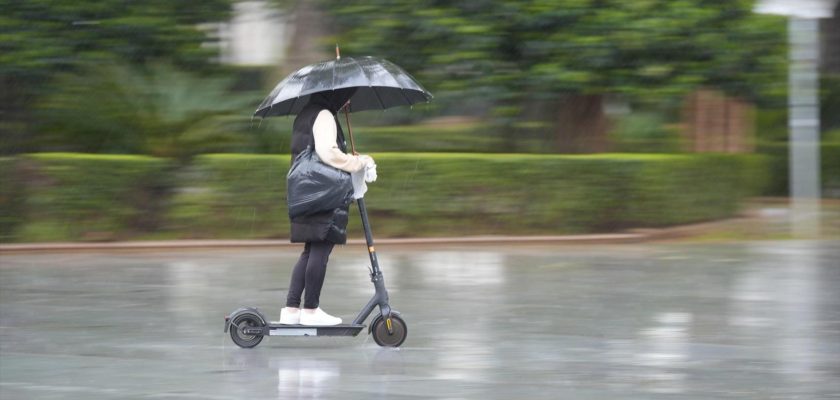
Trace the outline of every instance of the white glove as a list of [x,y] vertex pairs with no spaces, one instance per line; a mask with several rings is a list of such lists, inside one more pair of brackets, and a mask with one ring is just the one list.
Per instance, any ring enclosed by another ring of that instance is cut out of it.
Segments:
[[375,182],[377,178],[376,164],[372,161],[372,158],[370,163],[366,165],[365,170],[364,180],[369,183],[371,182]]
[[376,165],[372,157],[368,155],[360,155],[359,157],[363,164],[364,174],[364,178],[365,182],[373,182],[377,179],[376,169]]

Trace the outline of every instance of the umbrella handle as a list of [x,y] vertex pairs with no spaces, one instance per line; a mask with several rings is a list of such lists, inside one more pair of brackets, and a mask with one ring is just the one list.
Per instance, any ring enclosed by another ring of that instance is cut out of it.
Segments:
[[355,155],[360,155],[356,152],[355,147],[355,145],[349,115],[349,100],[348,103],[345,105],[344,110],[348,132],[350,137],[352,154]]

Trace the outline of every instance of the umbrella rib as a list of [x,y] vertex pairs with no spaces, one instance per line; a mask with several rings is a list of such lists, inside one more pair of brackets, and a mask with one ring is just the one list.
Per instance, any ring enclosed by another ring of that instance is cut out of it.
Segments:
[[370,76],[368,76],[365,70],[361,65],[359,62],[354,59],[354,61],[362,73],[362,75],[366,77],[368,81],[368,86],[373,92],[376,98],[380,105],[381,109],[386,109],[386,108],[379,95],[376,89],[377,88],[372,85],[371,84],[372,80]]
[[[322,79],[316,84],[308,79],[323,76],[327,66],[332,65],[331,87],[325,89],[335,91],[341,88],[365,88],[372,92],[376,102],[382,110],[399,105],[399,99],[389,91],[397,90],[404,105],[410,105],[423,100],[429,102],[432,96],[406,72],[388,61],[371,57],[356,58],[348,57],[341,61],[336,60],[310,65],[300,69],[283,79],[272,91],[253,115],[253,117],[265,118],[273,115],[292,115],[301,110],[295,110],[299,102],[306,106],[306,101],[311,95],[325,90]],[[368,92],[362,89],[357,97],[359,109],[376,109]],[[361,78],[356,78],[348,69],[353,62],[359,70]]]
[[288,111],[288,114],[291,114],[293,111],[294,106],[299,98],[299,96],[298,96],[293,99]]
[[406,101],[409,106],[413,105],[413,104],[409,98],[405,95],[404,90],[406,89],[402,88],[399,88],[399,92]]
[[386,109],[386,108],[379,95],[377,89],[377,87],[371,87],[372,90],[376,98],[380,105],[381,109]]
[[332,71],[332,79],[331,88],[334,92],[335,88],[336,90],[335,86],[336,70],[340,59],[334,61]]

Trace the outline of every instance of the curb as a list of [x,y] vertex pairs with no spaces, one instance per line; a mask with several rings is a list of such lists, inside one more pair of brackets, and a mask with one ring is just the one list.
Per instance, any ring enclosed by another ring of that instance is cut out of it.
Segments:
[[[221,249],[244,248],[299,247],[300,243],[290,243],[287,238],[276,240],[188,240],[154,241],[96,242],[65,242],[4,244],[0,245],[0,253],[11,252],[113,250],[148,250],[171,249],[214,248]],[[569,235],[557,236],[484,236],[462,237],[412,238],[398,239],[394,238],[375,240],[376,245],[434,245],[457,244],[611,244],[634,243],[650,239],[653,236],[648,233],[621,233],[619,234]],[[361,239],[349,239],[346,245],[366,245],[365,241]]]

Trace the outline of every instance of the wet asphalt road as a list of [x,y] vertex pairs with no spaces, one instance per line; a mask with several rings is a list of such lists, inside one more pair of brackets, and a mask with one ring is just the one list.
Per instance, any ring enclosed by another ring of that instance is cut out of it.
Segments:
[[[222,331],[224,315],[242,305],[254,305],[276,318],[285,295],[289,272],[298,252],[290,249],[0,254],[0,399],[38,399],[160,398],[167,399],[377,399],[653,399],[840,399],[840,242],[769,241],[733,244],[589,246],[495,246],[377,247],[393,306],[404,314],[410,332],[402,349],[380,349],[367,334],[354,338],[268,338],[254,350],[238,349]],[[350,321],[372,293],[364,247],[339,247],[333,256],[322,298],[323,308]]]

